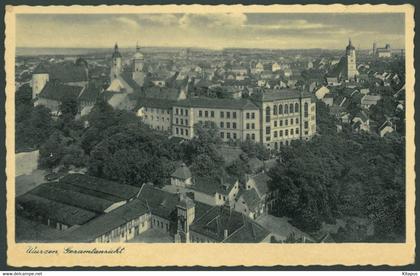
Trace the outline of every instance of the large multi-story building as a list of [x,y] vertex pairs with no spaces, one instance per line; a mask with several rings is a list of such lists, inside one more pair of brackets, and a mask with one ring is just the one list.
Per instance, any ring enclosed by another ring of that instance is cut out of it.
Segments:
[[269,90],[261,91],[261,97],[253,102],[249,100],[207,99],[197,98],[184,100],[176,102],[172,108],[172,136],[188,139],[194,138],[194,126],[198,123],[213,122],[218,126],[220,138],[224,141],[235,140],[245,141],[250,140],[263,143],[268,148],[277,150],[283,145],[289,145],[292,140],[303,139],[307,140],[313,136],[316,132],[316,107],[311,95],[294,90],[286,89],[279,90]]

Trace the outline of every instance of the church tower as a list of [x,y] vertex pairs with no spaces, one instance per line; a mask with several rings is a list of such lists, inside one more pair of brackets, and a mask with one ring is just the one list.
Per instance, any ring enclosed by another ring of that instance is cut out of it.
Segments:
[[195,218],[195,205],[193,200],[189,198],[186,194],[182,193],[179,196],[179,201],[177,205],[177,232],[175,236],[175,242],[180,243],[190,243],[190,236],[189,227],[193,222]]
[[356,52],[355,48],[352,44],[351,39],[349,39],[349,43],[347,47],[346,48],[346,76],[347,80],[354,80],[355,78],[358,74],[356,63]]
[[133,57],[133,67],[132,78],[139,86],[143,86],[144,82],[145,75],[144,68],[144,57],[142,53],[140,52],[140,48],[137,42],[136,48],[136,52]]
[[122,70],[122,57],[118,49],[118,47],[117,42],[114,47],[114,52],[112,56],[111,70],[110,73],[110,80],[111,82],[115,79],[121,74]]

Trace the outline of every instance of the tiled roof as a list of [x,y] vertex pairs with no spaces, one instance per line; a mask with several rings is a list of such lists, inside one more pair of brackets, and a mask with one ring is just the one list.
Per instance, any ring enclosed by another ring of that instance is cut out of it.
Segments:
[[194,185],[193,183],[192,189],[205,193],[209,195],[214,195],[218,193],[226,195],[231,191],[237,181],[237,179],[233,177],[226,177],[222,179],[215,178],[211,177],[196,177],[194,180]]
[[172,173],[171,177],[172,177],[185,180],[186,179],[191,178],[191,172],[189,168],[184,164],[183,164],[178,168],[176,169],[174,173]]
[[176,106],[183,107],[199,107],[203,108],[226,109],[230,109],[251,110],[256,110],[259,108],[249,100],[241,99],[227,99],[205,98],[191,98],[193,99],[181,100],[177,102]]
[[31,213],[41,215],[39,216],[47,217],[52,220],[71,226],[76,225],[81,225],[94,218],[97,214],[93,212],[76,207],[52,200],[41,197],[30,193],[25,194],[20,196],[16,199],[17,204],[21,206],[25,209],[30,211]]
[[[233,210],[227,210],[228,207],[223,206],[221,207],[217,206],[207,210],[202,216],[196,216],[196,218],[190,227],[191,231],[197,232],[218,242],[233,243],[253,243],[260,242],[268,236],[269,232],[261,226],[259,225],[240,213]],[[225,230],[227,230],[227,238],[225,238]]]
[[60,238],[60,241],[71,242],[91,242],[102,235],[113,230],[122,225],[126,224],[126,223],[147,213],[148,209],[145,202],[135,199],[126,204],[85,224],[79,227],[72,231],[67,232],[65,235]]
[[40,98],[42,98],[59,101],[63,101],[66,97],[76,99],[84,88],[83,87],[66,85],[58,82],[56,81],[48,81],[42,90],[39,95]]
[[[120,201],[130,199],[136,196],[140,189],[141,188],[129,185],[120,184],[116,182],[111,181],[86,175],[80,174],[68,174],[60,180],[58,185],[65,184],[75,186],[84,190],[89,190],[95,192],[99,198],[101,194],[107,195]],[[89,191],[86,192],[89,193]]]
[[161,99],[151,98],[140,97],[137,101],[137,109],[141,107],[145,107],[158,108],[163,109],[161,108],[168,109],[169,109],[176,104],[176,101],[172,100]]
[[311,98],[312,95],[307,92],[301,92],[297,90],[289,89],[265,89],[263,93],[262,92],[262,97],[261,101],[265,102],[266,101],[280,100],[293,99],[297,99],[301,97],[304,98]]
[[260,202],[260,198],[254,188],[253,188],[249,190],[242,190],[241,194],[237,196],[239,197],[241,196],[245,202],[245,203],[248,207],[250,211],[251,210],[255,211],[255,210]]
[[49,79],[52,80],[56,79],[63,83],[88,81],[88,75],[87,68],[82,64],[78,65],[72,62],[63,62],[59,63],[47,64],[42,64],[38,65],[34,72],[35,73],[49,73]]
[[143,90],[142,89],[141,95],[142,97],[147,98],[161,99],[170,100],[177,100],[179,96],[180,92],[180,89],[174,88],[162,87],[158,87],[154,86],[154,87],[147,88]]
[[89,84],[82,92],[78,99],[80,101],[89,101],[87,102],[95,101],[99,95],[102,89],[102,88],[93,84]]
[[156,188],[151,184],[145,183],[142,187],[140,192],[138,198],[146,203],[146,204],[150,209],[153,214],[159,216],[163,218],[170,219],[172,212],[176,211],[176,206],[178,203],[179,199],[177,195]]

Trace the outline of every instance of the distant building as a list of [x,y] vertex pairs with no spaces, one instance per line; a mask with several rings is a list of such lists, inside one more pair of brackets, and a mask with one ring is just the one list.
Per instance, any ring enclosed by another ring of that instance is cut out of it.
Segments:
[[352,44],[350,39],[349,42],[349,43],[346,49],[345,63],[346,75],[347,80],[354,80],[357,75],[359,74],[357,70],[356,61],[356,51],[354,46]]
[[176,169],[174,173],[171,174],[171,185],[178,187],[188,187],[192,185],[193,184],[191,171],[190,170],[185,164],[186,163],[182,163],[181,166]]
[[381,98],[381,96],[379,95],[364,95],[361,99],[361,107],[364,108],[369,109],[372,105],[376,105],[377,103]]
[[378,58],[390,58],[392,55],[391,47],[390,44],[386,44],[385,47],[381,48],[376,48],[375,55]]

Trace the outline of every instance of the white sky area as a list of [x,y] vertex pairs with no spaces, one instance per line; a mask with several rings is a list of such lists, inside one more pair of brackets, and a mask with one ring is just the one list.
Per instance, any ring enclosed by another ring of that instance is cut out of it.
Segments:
[[16,47],[23,47],[96,48],[111,48],[117,41],[120,47],[135,47],[137,40],[142,47],[154,46],[173,47],[198,47],[218,49],[230,47],[239,48],[305,49],[311,48],[340,49],[346,46],[350,37],[355,46],[364,49],[371,49],[373,41],[377,42],[377,47],[384,47],[385,42],[391,44],[391,48],[404,48],[405,37],[404,14],[400,13],[374,14],[324,13],[310,14],[296,13],[292,14],[278,13],[263,14],[259,13],[218,13],[196,14],[159,14],[23,14],[17,15],[16,34]]

